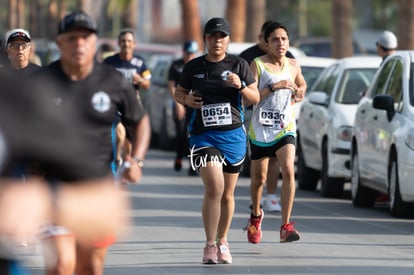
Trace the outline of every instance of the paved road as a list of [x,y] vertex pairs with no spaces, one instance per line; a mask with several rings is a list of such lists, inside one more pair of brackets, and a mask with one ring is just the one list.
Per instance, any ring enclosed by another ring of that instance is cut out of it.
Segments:
[[[372,209],[354,209],[348,198],[338,199],[329,199],[321,198],[318,193],[298,190],[292,218],[302,235],[301,241],[291,243],[279,243],[280,214],[276,213],[266,213],[263,225],[264,233],[263,242],[257,245],[247,244],[246,233],[242,229],[247,223],[249,199],[249,180],[241,177],[236,193],[236,210],[229,237],[234,264],[208,266],[200,264],[204,239],[200,210],[203,190],[200,178],[187,176],[186,169],[178,173],[172,170],[173,153],[169,152],[150,150],[144,171],[145,175],[141,184],[130,188],[129,193],[133,202],[133,208],[129,214],[132,219],[131,234],[111,247],[106,263],[105,274],[111,275],[136,274],[153,275],[174,274],[227,274],[231,275],[264,274],[392,274],[413,274],[414,266],[414,220],[395,219],[390,216],[385,207],[379,206]],[[34,275],[42,274],[42,262],[37,249],[30,247],[21,251],[22,257]]]

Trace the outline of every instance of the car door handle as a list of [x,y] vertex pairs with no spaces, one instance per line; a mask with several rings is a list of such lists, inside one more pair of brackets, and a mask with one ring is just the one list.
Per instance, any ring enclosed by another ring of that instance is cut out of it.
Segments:
[[313,113],[312,111],[309,115],[309,118],[312,118],[313,117]]
[[359,112],[361,112],[361,114],[365,114],[366,110],[365,112],[365,109],[363,109]]
[[373,120],[378,120],[378,116],[375,115],[373,118]]

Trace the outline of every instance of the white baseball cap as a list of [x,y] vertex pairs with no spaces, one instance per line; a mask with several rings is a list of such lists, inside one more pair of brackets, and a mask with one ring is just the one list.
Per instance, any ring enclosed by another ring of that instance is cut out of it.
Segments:
[[31,38],[29,32],[26,30],[22,29],[18,28],[20,29],[13,29],[8,31],[5,36],[5,40],[6,46],[12,39],[21,37],[29,42],[31,41]]
[[396,36],[390,31],[385,31],[383,32],[382,32],[377,41],[378,44],[384,48],[389,50],[396,49],[398,46],[398,44]]

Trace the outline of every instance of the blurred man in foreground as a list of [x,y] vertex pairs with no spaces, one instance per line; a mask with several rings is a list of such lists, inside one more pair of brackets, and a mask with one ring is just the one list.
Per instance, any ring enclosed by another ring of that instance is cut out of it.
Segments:
[[[50,100],[59,108],[66,108],[68,104],[77,108],[72,112],[72,116],[82,122],[79,131],[82,140],[86,140],[89,144],[88,150],[77,157],[81,158],[86,154],[90,154],[95,164],[100,169],[85,171],[90,173],[87,177],[98,178],[115,172],[116,144],[114,129],[119,121],[125,128],[132,147],[130,154],[125,154],[125,161],[130,165],[122,177],[124,181],[135,183],[140,182],[144,158],[149,145],[150,137],[149,119],[142,106],[137,99],[134,89],[113,67],[97,64],[95,60],[97,37],[97,24],[91,16],[81,11],[76,11],[65,16],[59,24],[56,43],[60,50],[61,58],[51,64],[34,77],[36,82],[47,83],[49,88],[61,92],[55,97]],[[115,232],[98,239],[80,239],[69,230],[65,228],[56,219],[46,226],[43,234],[47,248],[45,252],[46,266],[46,274],[71,274],[75,271],[77,275],[88,274],[103,274],[105,256],[109,246],[115,242],[116,237]],[[93,203],[95,197],[92,195],[84,199]],[[102,188],[115,188],[111,185],[106,185],[102,182]]]
[[[66,227],[81,240],[99,240],[111,234],[119,235],[124,232],[127,221],[121,213],[128,209],[129,203],[122,191],[113,187],[113,178],[100,168],[90,151],[90,141],[83,138],[83,122],[75,118],[74,113],[77,107],[70,104],[58,107],[50,102],[59,95],[56,91],[41,83],[30,84],[26,81],[22,81],[8,70],[0,70],[0,85],[2,89],[0,96],[0,171],[2,175],[0,179],[0,274],[5,275],[27,274],[16,260],[14,248],[19,244],[21,236],[27,236],[29,243],[39,229],[39,225],[46,220],[54,219],[57,223]],[[5,176],[5,169],[10,163],[35,161],[40,164],[49,177],[57,180],[46,182],[42,177],[30,177],[22,185],[23,179],[14,179]],[[64,184],[56,179],[67,180],[71,184]]]

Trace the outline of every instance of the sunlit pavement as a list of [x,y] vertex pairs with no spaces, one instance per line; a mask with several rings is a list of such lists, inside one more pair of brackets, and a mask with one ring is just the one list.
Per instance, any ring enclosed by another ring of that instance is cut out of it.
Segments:
[[[119,275],[124,274],[229,274],[233,275],[264,274],[412,274],[414,266],[414,220],[395,219],[390,216],[385,206],[379,206],[372,209],[357,209],[352,206],[349,197],[341,199],[324,199],[316,192],[297,191],[292,218],[301,234],[301,240],[293,243],[279,243],[280,213],[266,213],[263,225],[263,241],[256,245],[247,243],[246,232],[242,230],[246,225],[249,212],[249,178],[240,178],[236,192],[236,209],[229,237],[230,246],[233,257],[233,265],[202,265],[201,261],[205,238],[201,217],[201,206],[203,187],[200,177],[188,177],[187,172],[188,163],[183,161],[183,170],[177,173],[173,169],[174,153],[151,149],[146,160],[143,180],[139,186],[130,186],[128,192],[132,200],[132,208],[128,214],[131,218],[130,234],[111,247],[106,260],[105,274]],[[40,250],[36,245],[19,249],[19,254],[26,265],[30,268],[31,274],[43,274]]]

